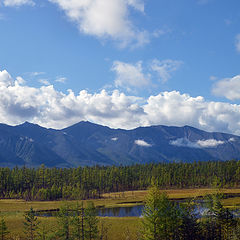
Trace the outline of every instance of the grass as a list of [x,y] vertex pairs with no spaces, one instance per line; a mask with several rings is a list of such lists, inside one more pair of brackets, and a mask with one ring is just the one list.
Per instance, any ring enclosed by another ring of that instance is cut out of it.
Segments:
[[[56,209],[65,203],[74,204],[78,201],[36,201],[12,200],[1,199],[0,202],[0,213],[5,216],[5,219],[12,236],[17,240],[23,233],[23,219],[24,221],[23,213],[33,207],[34,210],[45,210]],[[133,240],[137,239],[137,234],[139,230],[139,225],[140,219],[136,217],[126,217],[122,218],[112,217],[99,218],[104,221],[107,226],[109,226],[109,239],[114,240],[125,240],[127,235],[131,235],[129,239]],[[138,204],[142,204],[148,191],[130,191],[128,192],[103,194],[102,199],[97,199],[93,200],[95,206],[111,207],[128,206],[132,206]],[[206,187],[206,189],[181,189],[161,190],[167,193],[170,199],[182,199],[199,197],[216,192],[217,191]],[[222,189],[221,192],[232,197],[221,200],[225,207],[240,207],[240,189]],[[55,231],[57,228],[56,218],[53,217],[49,218],[39,217],[40,221],[47,226],[47,230]],[[88,201],[83,201],[85,206]]]
[[[98,218],[103,221],[104,221],[105,226],[109,227],[108,228],[108,239],[111,240],[125,240],[127,235],[131,237],[129,239],[133,240],[137,239],[137,234],[139,231],[140,227],[140,219],[135,217],[116,218],[112,217],[105,217],[103,218]],[[24,219],[23,216],[14,217],[10,216],[10,217],[6,218],[6,223],[10,231],[10,236],[14,239],[24,239],[23,224]],[[52,234],[57,231],[57,223],[56,218],[44,218],[39,217],[40,222],[40,228],[42,224],[46,227],[46,231]]]

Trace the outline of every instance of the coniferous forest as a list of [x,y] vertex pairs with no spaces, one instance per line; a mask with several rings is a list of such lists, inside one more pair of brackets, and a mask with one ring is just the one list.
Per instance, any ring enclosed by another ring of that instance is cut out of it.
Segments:
[[8,168],[0,168],[0,198],[10,198],[30,200],[54,200],[63,199],[67,200],[78,199],[100,198],[102,193],[135,190],[141,190],[146,189],[154,183],[160,188],[164,189],[175,188],[187,188],[210,187],[214,183],[222,187],[236,187],[240,185],[240,162],[231,159],[231,161],[221,162],[217,161],[186,163],[168,163],[150,164],[126,166],[113,166],[105,167],[101,166],[70,168],[47,168],[43,165],[38,168],[16,167],[12,169]]

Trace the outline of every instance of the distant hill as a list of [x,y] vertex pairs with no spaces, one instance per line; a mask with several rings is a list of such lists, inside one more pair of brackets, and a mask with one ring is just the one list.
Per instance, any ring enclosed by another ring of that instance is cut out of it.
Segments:
[[0,123],[0,166],[6,166],[11,167],[24,165],[34,167],[44,164],[49,167],[72,167],[90,165],[126,165],[138,163],[161,162],[187,162],[200,161],[240,159],[240,137],[229,134],[216,132],[212,133],[203,131],[189,126],[179,127],[157,126],[141,127],[131,130],[113,129],[88,122],[80,122],[67,128],[61,130],[47,129],[35,124],[26,122],[17,126],[11,126]]

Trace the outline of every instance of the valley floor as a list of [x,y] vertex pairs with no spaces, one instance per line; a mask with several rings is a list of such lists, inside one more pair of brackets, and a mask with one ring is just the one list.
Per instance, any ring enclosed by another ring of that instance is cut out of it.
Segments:
[[[29,210],[31,206],[35,210],[45,210],[58,209],[62,205],[66,203],[70,204],[74,204],[78,201],[34,201],[12,200],[2,199],[0,202],[0,209],[1,215],[4,215],[10,234],[16,238],[13,239],[21,239],[16,236],[21,236],[23,231],[23,222],[24,218],[23,216],[24,212]],[[126,235],[131,235],[130,239],[133,240],[137,239],[137,235],[141,218],[133,217],[125,217],[121,218],[117,217],[104,217],[99,219],[103,221],[109,227],[108,234],[110,240],[122,240],[126,239]],[[108,207],[131,206],[138,204],[142,204],[147,193],[147,191],[131,191],[127,192],[123,192],[104,194],[101,199],[92,199],[96,207]],[[167,193],[170,199],[182,199],[200,197],[210,193],[214,193],[218,190],[208,188],[202,189],[181,189],[161,190]],[[221,203],[226,207],[235,208],[240,207],[240,188],[236,189],[221,189],[221,191],[225,196]],[[39,217],[39,219],[43,224],[47,226],[48,230],[54,231],[57,225],[55,217],[48,218],[44,217]],[[84,200],[85,205],[88,200]]]

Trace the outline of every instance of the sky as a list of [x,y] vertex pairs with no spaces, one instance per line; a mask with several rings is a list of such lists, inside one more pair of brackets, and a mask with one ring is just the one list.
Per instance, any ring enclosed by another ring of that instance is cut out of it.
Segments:
[[27,121],[46,127],[60,129],[81,121],[89,121],[115,128],[131,129],[141,126],[159,125],[178,126],[190,125],[208,131],[218,131],[240,135],[240,0],[95,0],[0,0],[0,122],[12,125],[20,124]]

